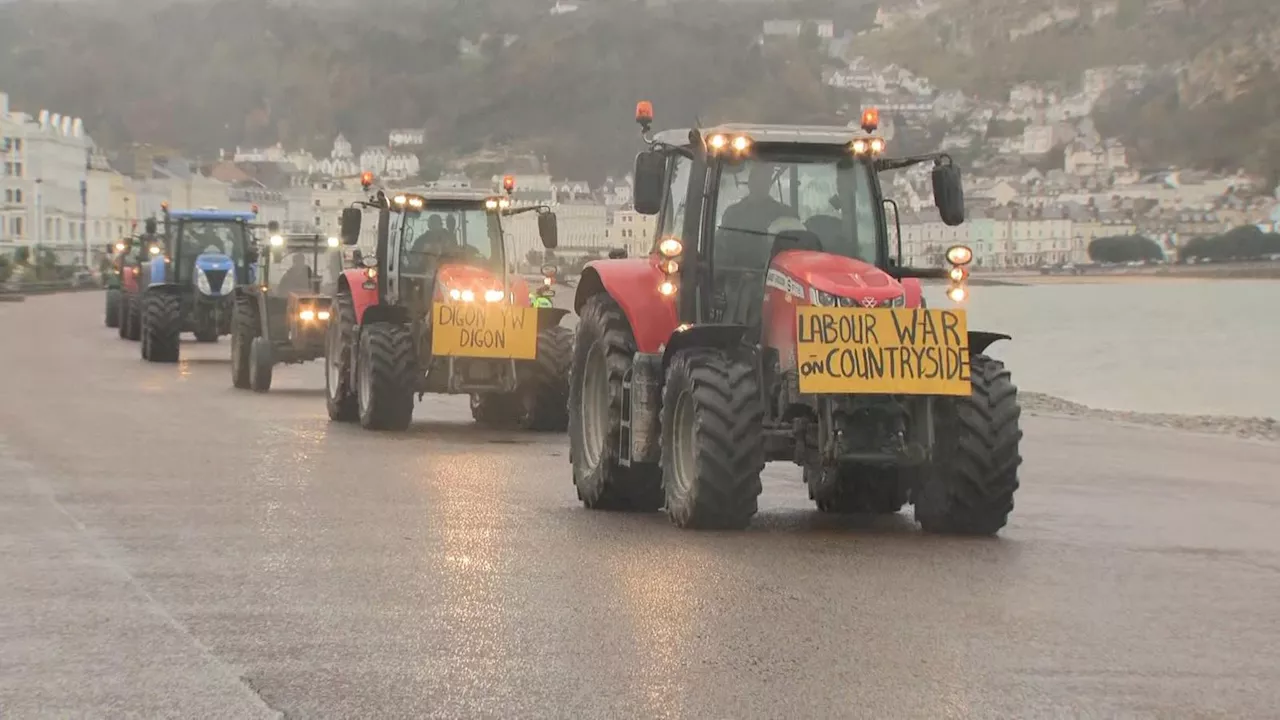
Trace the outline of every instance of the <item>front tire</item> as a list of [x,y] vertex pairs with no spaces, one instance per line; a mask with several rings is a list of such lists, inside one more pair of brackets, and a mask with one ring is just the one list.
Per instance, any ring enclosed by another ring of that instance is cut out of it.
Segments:
[[664,388],[662,416],[662,465],[667,512],[674,525],[683,528],[710,529],[745,529],[758,509],[757,501],[762,489],[760,476],[765,464],[763,445],[763,411],[754,363],[739,361],[720,349],[694,348],[678,352],[669,365]]
[[1013,497],[1019,486],[1017,472],[1021,462],[1019,447],[1022,436],[1017,389],[1003,363],[984,355],[976,354],[971,359],[972,395],[940,401],[936,406],[936,443],[933,465],[928,469],[914,499],[916,518],[926,532],[969,535],[995,535],[1005,526],[1014,506]]
[[105,309],[105,326],[108,328],[118,328],[120,324],[120,310],[121,290],[114,288],[106,290]]
[[537,355],[534,361],[525,365],[527,376],[519,392],[524,402],[519,424],[522,429],[543,432],[565,432],[568,427],[568,402],[569,388],[568,379],[573,359],[573,332],[568,328],[556,326],[541,330],[537,340]]
[[336,316],[327,327],[325,361],[326,389],[326,403],[330,420],[337,422],[353,422],[359,419],[358,400],[350,381],[351,375],[350,370],[354,357],[353,339],[355,332],[355,311],[351,295],[343,293],[335,297]]
[[143,358],[151,362],[164,363],[176,363],[179,358],[181,323],[181,312],[180,301],[177,296],[160,292],[146,294],[144,301],[143,334]]
[[416,366],[415,349],[411,333],[404,326],[388,323],[376,323],[361,328],[357,369],[357,393],[360,423],[365,429],[403,431],[409,427],[412,419]]
[[260,336],[252,339],[250,346],[250,360],[249,365],[250,387],[254,392],[265,393],[269,391],[272,383],[273,359],[272,347],[268,339]]
[[234,388],[250,389],[251,344],[260,333],[260,322],[258,309],[252,298],[246,296],[236,298],[234,321],[231,336],[231,371]]
[[664,502],[661,469],[651,465],[622,466],[619,462],[623,375],[633,362],[636,345],[629,323],[618,304],[605,292],[589,298],[583,308],[575,335],[569,389],[569,434],[573,479],[579,499],[588,509],[652,512],[661,508]]

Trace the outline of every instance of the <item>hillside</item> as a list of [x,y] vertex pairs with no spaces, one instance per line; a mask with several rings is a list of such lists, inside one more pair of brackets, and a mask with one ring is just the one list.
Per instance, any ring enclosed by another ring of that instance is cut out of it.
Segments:
[[[662,122],[677,123],[733,117],[748,120],[832,120],[830,92],[819,81],[821,57],[811,48],[797,46],[766,54],[755,41],[760,19],[744,12],[730,20],[701,6],[657,14],[634,2],[604,2],[570,15],[549,16],[546,3],[475,0],[420,5],[384,0],[378,7],[401,7],[394,11],[370,12],[370,3],[320,8],[247,0],[175,5],[163,0],[102,0],[70,10],[63,5],[22,1],[0,7],[0,84],[19,108],[47,108],[82,116],[97,141],[112,147],[137,141],[171,145],[208,157],[222,148],[276,143],[324,152],[339,131],[359,144],[379,142],[390,127],[427,127],[427,154],[442,158],[509,141],[547,156],[556,174],[597,180],[624,167],[637,147],[636,128],[630,120],[636,99],[652,99]],[[474,50],[459,53],[464,38]]]
[[913,18],[859,39],[855,52],[886,62],[896,62],[932,79],[939,87],[958,88],[987,99],[1000,99],[1019,82],[1055,83],[1074,90],[1083,71],[1091,67],[1140,63],[1168,68],[1174,79],[1150,89],[1140,97],[1117,97],[1099,114],[1100,128],[1125,140],[1141,161],[1218,169],[1244,167],[1278,178],[1280,157],[1280,3],[1267,0],[945,0],[927,17]]

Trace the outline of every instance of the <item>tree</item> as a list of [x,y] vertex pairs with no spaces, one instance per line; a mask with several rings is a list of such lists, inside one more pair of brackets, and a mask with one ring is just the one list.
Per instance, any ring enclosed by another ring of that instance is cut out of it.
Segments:
[[1163,261],[1164,255],[1158,243],[1146,236],[1133,236],[1113,236],[1098,238],[1092,241],[1087,248],[1090,259],[1095,262],[1108,263],[1125,263],[1141,261]]
[[1250,225],[1235,228],[1217,237],[1199,237],[1193,239],[1183,246],[1179,254],[1179,260],[1184,261],[1192,258],[1218,261],[1239,260],[1253,260],[1280,253],[1280,234],[1263,232],[1255,226]]

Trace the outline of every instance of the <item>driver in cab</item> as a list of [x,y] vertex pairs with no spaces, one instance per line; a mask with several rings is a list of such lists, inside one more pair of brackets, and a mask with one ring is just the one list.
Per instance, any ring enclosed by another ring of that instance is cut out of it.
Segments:
[[426,230],[414,240],[409,249],[409,257],[406,261],[407,266],[417,272],[425,272],[428,254],[439,254],[448,248],[456,244],[456,237],[453,231],[445,227],[441,217],[437,214],[432,214],[428,219]]
[[720,224],[720,230],[730,236],[730,242],[717,246],[722,252],[722,259],[727,264],[745,267],[759,267],[767,258],[773,239],[769,233],[771,225],[781,218],[793,218],[798,220],[798,214],[793,209],[774,198],[770,191],[773,185],[775,166],[769,163],[759,163],[752,166],[748,179],[748,191],[746,196],[726,209]]

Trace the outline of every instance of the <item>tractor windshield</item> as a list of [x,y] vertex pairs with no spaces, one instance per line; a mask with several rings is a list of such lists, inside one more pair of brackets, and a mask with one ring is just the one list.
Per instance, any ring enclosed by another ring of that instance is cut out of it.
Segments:
[[195,220],[187,220],[182,223],[180,232],[182,245],[181,253],[184,260],[193,262],[197,256],[207,253],[213,253],[225,255],[232,259],[238,268],[243,264],[246,245],[246,231],[243,222]]
[[847,155],[758,153],[738,164],[721,164],[716,206],[713,261],[717,268],[755,270],[767,267],[774,240],[785,234],[800,247],[878,263],[879,207],[874,192],[874,178],[870,166]]
[[406,214],[403,221],[401,249],[403,273],[420,274],[429,272],[430,261],[453,260],[488,266],[500,267],[502,262],[502,240],[500,220],[496,214],[471,205],[462,207],[434,206],[420,212]]

